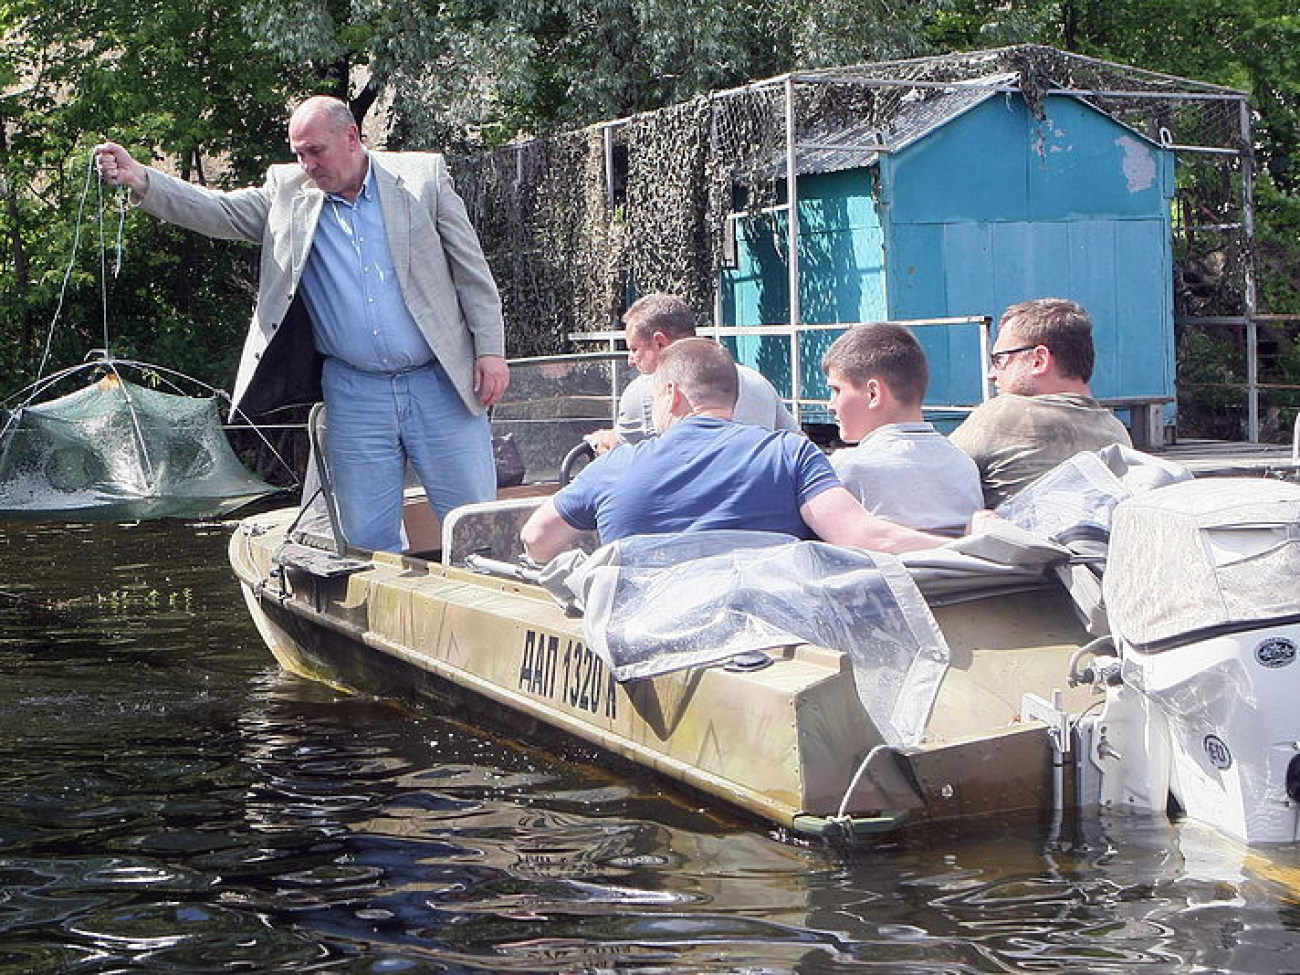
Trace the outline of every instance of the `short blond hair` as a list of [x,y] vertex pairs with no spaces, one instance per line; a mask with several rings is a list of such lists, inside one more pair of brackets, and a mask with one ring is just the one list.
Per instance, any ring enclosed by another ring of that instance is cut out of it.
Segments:
[[722,407],[734,409],[738,394],[739,379],[736,364],[729,350],[712,339],[697,337],[689,337],[674,342],[664,349],[652,380],[657,391],[662,390],[670,381],[677,386],[695,407]]

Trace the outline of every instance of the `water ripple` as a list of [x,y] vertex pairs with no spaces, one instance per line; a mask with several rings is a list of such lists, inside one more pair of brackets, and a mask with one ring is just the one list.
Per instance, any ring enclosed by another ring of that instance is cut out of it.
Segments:
[[912,838],[857,849],[778,841],[778,832],[716,814],[645,775],[611,771],[582,748],[558,755],[475,727],[460,713],[351,696],[280,674],[251,628],[221,552],[230,526],[0,526],[0,569],[16,597],[0,603],[0,973],[490,973],[977,973],[1012,972],[1271,973],[1293,969],[1300,943],[1300,850],[1275,851],[1264,862],[1185,826],[1136,821],[1087,823],[1068,841],[1048,841],[1034,823]]

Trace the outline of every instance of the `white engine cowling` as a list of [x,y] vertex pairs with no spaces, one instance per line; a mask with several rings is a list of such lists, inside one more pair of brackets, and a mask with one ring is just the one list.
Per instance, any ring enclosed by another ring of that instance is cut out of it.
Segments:
[[1153,490],[1122,502],[1114,511],[1108,563],[1103,583],[1110,625],[1121,655],[1124,689],[1112,693],[1099,721],[1095,760],[1102,771],[1102,803],[1156,808],[1165,785],[1188,815],[1247,843],[1282,843],[1300,839],[1300,485],[1265,479],[1227,478],[1191,481]]
[[1187,814],[1247,843],[1278,843],[1300,841],[1300,805],[1295,794],[1300,776],[1300,659],[1300,624],[1210,638],[1161,654],[1125,653],[1124,679],[1162,713],[1168,737],[1169,789]]

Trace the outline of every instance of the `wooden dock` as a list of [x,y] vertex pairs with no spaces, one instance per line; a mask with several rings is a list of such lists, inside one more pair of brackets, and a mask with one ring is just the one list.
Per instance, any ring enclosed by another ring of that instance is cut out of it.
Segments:
[[1160,457],[1181,465],[1197,476],[1271,476],[1300,481],[1300,464],[1296,464],[1291,445],[1188,439],[1164,447],[1155,453]]

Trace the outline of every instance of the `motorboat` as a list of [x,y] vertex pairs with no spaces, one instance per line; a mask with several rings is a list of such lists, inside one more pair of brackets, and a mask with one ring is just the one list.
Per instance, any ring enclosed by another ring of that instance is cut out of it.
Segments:
[[804,836],[880,836],[917,825],[1021,814],[1060,817],[1093,806],[1112,814],[1185,815],[1248,845],[1300,840],[1300,715],[1292,706],[1300,681],[1300,484],[1269,478],[1193,478],[1173,465],[1130,451],[1081,455],[1006,504],[989,530],[899,558],[780,538],[656,536],[601,547],[596,540],[542,568],[526,564],[517,535],[523,520],[557,484],[558,459],[537,460],[608,420],[613,401],[603,367],[569,357],[541,364],[552,390],[519,390],[519,412],[496,414],[542,478],[501,489],[498,500],[456,509],[439,523],[417,490],[408,491],[404,552],[371,552],[348,546],[332,520],[310,522],[303,507],[259,513],[242,521],[229,542],[230,562],[259,633],[284,670],[371,695],[454,702],[467,716],[560,749],[569,741],[644,769],[711,803]]

